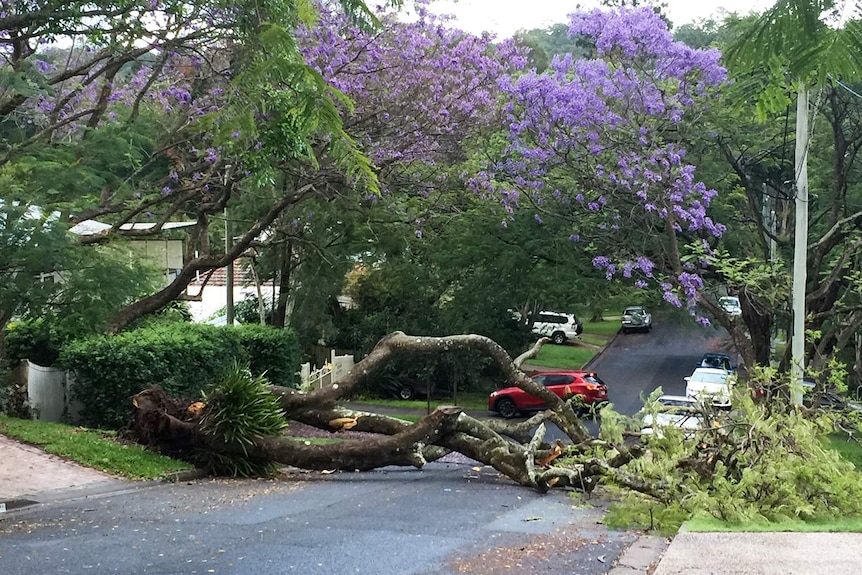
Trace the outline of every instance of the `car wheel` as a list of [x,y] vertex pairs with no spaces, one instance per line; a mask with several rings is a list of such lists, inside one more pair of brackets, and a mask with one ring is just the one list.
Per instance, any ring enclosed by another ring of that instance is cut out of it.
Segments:
[[621,331],[624,335],[628,334],[628,329],[626,328],[622,328]]
[[405,385],[401,387],[398,394],[400,399],[405,400],[409,400],[413,399],[415,394],[413,388]]
[[552,336],[552,341],[554,344],[561,345],[566,341],[566,337],[564,333],[560,332],[555,332]]
[[513,400],[509,398],[503,398],[499,399],[495,405],[496,410],[502,417],[506,418],[510,418],[514,417],[517,413],[517,408]]

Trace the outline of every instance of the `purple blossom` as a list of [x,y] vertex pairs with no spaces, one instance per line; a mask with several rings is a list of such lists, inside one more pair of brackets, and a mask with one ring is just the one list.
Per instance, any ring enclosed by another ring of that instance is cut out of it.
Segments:
[[170,186],[164,186],[161,191],[162,196],[170,194],[171,192],[172,191]]
[[211,164],[216,162],[218,158],[218,154],[215,148],[208,148],[206,152],[205,161]]
[[604,269],[606,268],[611,264],[608,258],[604,256],[595,256],[592,261],[592,265],[598,269]]

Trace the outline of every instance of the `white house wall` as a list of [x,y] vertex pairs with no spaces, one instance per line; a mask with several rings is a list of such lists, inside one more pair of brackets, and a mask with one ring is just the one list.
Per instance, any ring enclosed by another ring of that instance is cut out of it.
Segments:
[[[188,302],[192,317],[194,322],[203,322],[209,319],[227,305],[227,291],[225,286],[213,286],[207,285],[203,290],[201,302],[196,301]],[[233,291],[235,304],[246,299],[257,298],[257,291],[255,286],[235,286]],[[273,296],[273,286],[262,286],[261,291],[266,304],[271,305]],[[198,294],[199,286],[189,285],[188,293],[194,295]]]

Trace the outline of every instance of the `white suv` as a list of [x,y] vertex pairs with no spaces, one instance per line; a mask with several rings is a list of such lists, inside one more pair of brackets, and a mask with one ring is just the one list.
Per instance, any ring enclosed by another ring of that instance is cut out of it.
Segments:
[[577,338],[582,332],[583,328],[582,324],[574,314],[550,311],[539,311],[536,317],[531,330],[533,334],[549,337],[554,343],[559,345],[564,343],[568,340]]

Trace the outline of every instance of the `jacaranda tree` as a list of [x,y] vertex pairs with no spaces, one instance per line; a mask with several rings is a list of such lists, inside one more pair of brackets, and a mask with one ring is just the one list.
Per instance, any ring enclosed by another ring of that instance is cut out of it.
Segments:
[[[689,126],[698,121],[708,103],[708,96],[726,80],[716,50],[695,50],[672,39],[665,22],[653,10],[624,8],[616,12],[597,11],[573,15],[568,32],[592,44],[591,58],[555,57],[545,73],[528,72],[501,84],[507,103],[509,144],[503,156],[477,175],[470,183],[477,192],[498,200],[509,214],[515,210],[530,209],[537,220],[556,218],[567,221],[572,249],[586,251],[607,277],[628,279],[639,287],[661,289],[664,299],[677,307],[708,304],[697,291],[703,286],[699,260],[690,257],[689,244],[710,248],[726,229],[707,214],[716,192],[697,180],[694,165],[687,162],[683,143]],[[505,216],[501,225],[507,225],[511,216]]]

